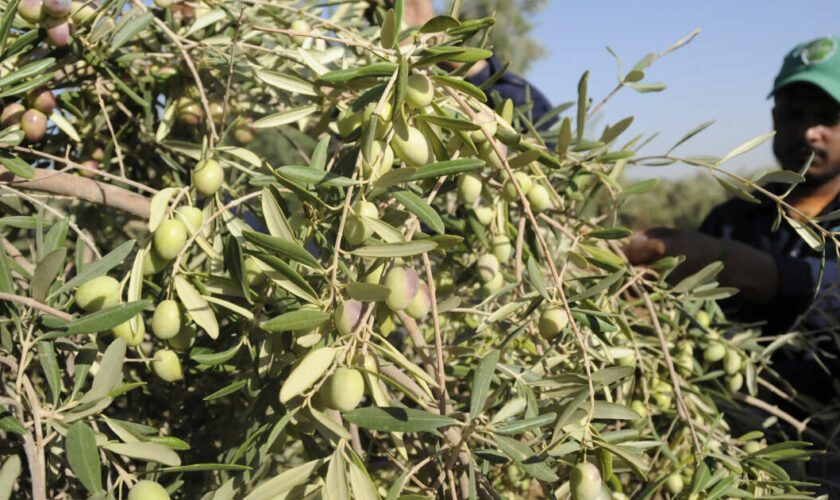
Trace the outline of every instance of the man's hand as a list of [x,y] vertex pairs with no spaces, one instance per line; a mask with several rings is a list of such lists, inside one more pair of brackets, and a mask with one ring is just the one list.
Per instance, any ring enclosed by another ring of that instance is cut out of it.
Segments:
[[669,280],[676,282],[715,261],[722,261],[725,267],[719,277],[721,285],[738,288],[745,299],[757,303],[765,303],[770,301],[776,296],[778,284],[778,273],[773,257],[769,254],[736,241],[720,239],[699,232],[664,228],[656,228],[635,233],[629,238],[623,251],[632,265],[648,265],[666,256],[684,256],[686,260],[669,276]]

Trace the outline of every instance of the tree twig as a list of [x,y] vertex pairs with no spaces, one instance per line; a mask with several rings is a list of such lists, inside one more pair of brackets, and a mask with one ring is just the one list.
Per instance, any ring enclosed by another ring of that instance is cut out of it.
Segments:
[[30,307],[57,318],[67,321],[73,320],[73,316],[67,313],[60,311],[40,302],[30,298],[12,294],[0,292],[0,300],[14,302]]

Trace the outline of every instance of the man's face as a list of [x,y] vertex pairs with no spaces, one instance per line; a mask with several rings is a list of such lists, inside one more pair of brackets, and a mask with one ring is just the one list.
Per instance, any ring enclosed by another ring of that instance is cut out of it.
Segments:
[[775,106],[773,110],[774,127],[776,131],[773,144],[774,153],[783,169],[799,171],[813,152],[814,158],[806,174],[807,184],[820,184],[840,174],[840,104],[818,87],[804,83],[784,87],[775,94]]

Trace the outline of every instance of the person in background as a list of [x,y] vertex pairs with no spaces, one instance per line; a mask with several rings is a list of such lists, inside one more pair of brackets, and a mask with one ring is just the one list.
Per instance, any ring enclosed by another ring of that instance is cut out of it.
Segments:
[[[721,306],[730,318],[744,322],[763,322],[764,333],[782,333],[794,328],[802,333],[799,339],[819,348],[823,354],[817,362],[810,350],[783,349],[774,355],[772,367],[800,393],[808,395],[825,409],[837,396],[837,376],[840,372],[837,337],[840,314],[840,274],[834,246],[828,240],[824,261],[822,250],[812,248],[790,223],[784,220],[774,229],[779,210],[773,198],[755,191],[758,204],[736,197],[714,208],[696,232],[659,228],[634,234],[626,245],[625,252],[632,265],[646,265],[666,256],[684,256],[685,260],[674,277],[675,281],[694,272],[715,261],[722,261],[725,266],[719,278],[720,285],[737,287],[741,293],[722,302]],[[840,37],[828,36],[798,45],[786,57],[772,87],[774,136],[773,151],[782,169],[799,172],[811,161],[804,173],[805,181],[795,186],[785,200],[784,214],[797,225],[817,216],[826,231],[839,230],[840,217],[824,217],[840,209]],[[840,473],[840,463],[836,459],[809,466],[809,473],[826,481],[836,481]],[[790,184],[772,185],[765,186],[770,193],[781,196],[790,188]]]

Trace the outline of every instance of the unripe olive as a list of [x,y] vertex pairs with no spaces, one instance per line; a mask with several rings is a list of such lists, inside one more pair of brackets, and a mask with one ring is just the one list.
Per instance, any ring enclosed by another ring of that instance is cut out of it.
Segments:
[[21,128],[25,135],[26,140],[30,142],[36,142],[41,140],[45,135],[47,127],[47,118],[45,114],[35,109],[29,109],[24,112],[21,118]]
[[[374,133],[375,139],[380,139],[384,137],[388,131],[392,117],[392,105],[386,101],[382,103],[380,111],[377,115],[377,125]],[[374,115],[374,112],[379,103],[369,103],[365,108],[362,118],[362,123],[369,123]]]
[[357,112],[350,107],[348,107],[340,112],[336,121],[336,125],[340,136],[343,138],[350,136],[356,128],[360,127],[363,117],[363,113]]
[[215,101],[211,101],[208,106],[211,118],[216,126],[220,126],[222,124],[222,120],[224,116],[224,107],[222,103]]
[[180,330],[182,321],[180,308],[178,302],[171,300],[164,300],[158,304],[152,318],[151,329],[155,336],[161,339],[169,339],[175,337]]
[[667,477],[665,484],[666,488],[671,495],[677,495],[683,490],[684,486],[684,481],[682,477],[679,473],[672,473]]
[[391,146],[395,154],[408,166],[413,167],[417,167],[425,165],[429,163],[433,160],[433,152],[431,146],[421,132],[417,129],[413,127],[407,127],[402,130],[398,129],[391,139]]
[[71,0],[43,0],[43,8],[46,13],[52,17],[61,18],[69,16],[71,12]]
[[170,260],[176,257],[183,248],[186,242],[188,236],[186,227],[183,223],[176,219],[169,219],[160,223],[154,234],[154,248],[159,256],[166,260]]
[[27,102],[29,106],[38,110],[48,115],[52,112],[56,105],[56,100],[51,90],[44,86],[38,87],[30,91],[27,95]]
[[513,247],[509,238],[504,235],[496,235],[491,240],[491,247],[493,254],[501,264],[505,262],[513,255]]
[[644,403],[640,400],[634,400],[630,403],[629,407],[631,410],[640,415],[640,420],[643,420],[648,414],[647,408]]
[[505,165],[496,153],[491,143],[487,141],[484,142],[480,142],[477,147],[479,154],[485,161],[487,165],[499,170],[503,170]]
[[332,375],[327,378],[319,391],[319,396],[322,402],[328,407],[334,410],[343,411],[350,411],[356,408],[363,398],[365,385],[363,377],[360,371],[352,368],[344,367],[339,367]]
[[145,335],[145,324],[142,319],[136,322],[136,328],[132,328],[130,319],[113,328],[112,331],[115,337],[121,338],[125,340],[127,346],[134,347],[138,346],[143,342]]
[[410,305],[419,288],[419,278],[415,270],[403,267],[393,267],[388,272],[385,277],[383,284],[389,289],[389,294],[386,300],[386,304],[393,310],[404,310]]
[[420,320],[426,317],[431,310],[431,292],[426,282],[420,281],[418,291],[405,311],[408,315],[417,320]]
[[156,352],[152,361],[152,367],[157,376],[163,380],[169,382],[174,382],[183,378],[183,373],[180,360],[176,352],[168,349],[164,349]]
[[569,319],[567,312],[563,309],[558,307],[549,307],[542,311],[538,323],[538,329],[541,336],[547,340],[551,340],[561,333],[568,323]]
[[[311,30],[311,26],[305,21],[297,19],[292,22],[290,27],[292,31],[304,34],[308,34]],[[301,44],[305,41],[307,37],[300,35],[292,36],[292,38],[296,43]]]
[[221,186],[224,180],[224,173],[222,168],[217,161],[211,158],[202,161],[197,164],[192,174],[192,183],[198,192],[205,196],[211,196],[217,192]]
[[479,279],[483,282],[489,282],[495,275],[499,273],[500,265],[499,261],[494,254],[485,254],[480,256],[476,265],[478,271]]
[[461,174],[458,180],[458,195],[462,202],[467,205],[472,205],[477,200],[481,193],[483,185],[483,182],[480,176],[474,172],[468,172]]
[[739,391],[742,387],[744,382],[744,376],[740,373],[736,373],[728,377],[726,381],[729,391],[734,393]]
[[749,441],[744,444],[744,451],[749,454],[754,454],[764,448],[761,443],[757,441]]
[[487,297],[501,290],[504,285],[504,281],[503,277],[501,273],[497,273],[492,279],[482,284],[480,289],[482,296]]
[[100,276],[86,282],[79,286],[76,292],[75,297],[76,304],[82,309],[87,312],[94,312],[104,308],[110,307],[119,303],[119,291],[120,285],[117,280],[109,276]]
[[424,108],[432,103],[434,96],[434,87],[430,78],[426,75],[417,73],[408,76],[405,99],[410,105],[416,108]]
[[732,375],[736,373],[741,369],[742,363],[740,356],[737,351],[727,348],[723,363],[725,373],[728,375]]
[[266,275],[264,270],[260,265],[255,257],[249,256],[244,259],[244,270],[247,284],[251,287],[258,287],[266,281]]
[[678,371],[682,375],[686,377],[690,375],[693,371],[694,367],[694,358],[692,354],[683,352],[679,352],[674,358],[674,362]]
[[480,127],[478,130],[474,130],[469,133],[471,138],[475,143],[487,142],[487,138],[485,132],[491,137],[495,136],[497,129],[497,125],[494,113],[488,112],[482,112],[476,117],[477,123]]
[[387,308],[378,308],[376,312],[376,321],[380,331],[383,336],[387,336],[396,329],[396,324],[392,314]]
[[71,20],[74,26],[81,26],[93,20],[96,14],[96,10],[86,3],[79,1],[71,1]]
[[348,216],[346,221],[343,235],[346,242],[351,245],[359,245],[372,236],[373,232],[373,228],[366,222],[364,218],[378,219],[378,210],[375,204],[365,201],[359,201],[352,206],[353,213]]
[[473,213],[480,224],[484,226],[488,226],[492,221],[495,213],[492,207],[488,206],[478,206],[473,209]]
[[652,384],[653,396],[656,405],[661,411],[665,411],[671,408],[673,390],[670,385],[658,379]]
[[59,48],[67,47],[70,43],[72,38],[71,37],[70,25],[66,18],[58,18],[47,16],[42,22],[42,26],[45,28],[47,36],[47,42],[52,46]]
[[199,208],[191,206],[181,206],[176,211],[176,218],[182,222],[186,226],[190,233],[196,232],[201,226],[203,222],[203,213]]
[[595,465],[585,462],[581,462],[572,469],[570,476],[570,487],[571,495],[573,500],[596,500],[603,486],[600,473]]
[[[514,177],[517,182],[518,183],[523,194],[527,196],[533,186],[532,178],[525,172],[519,171],[514,173]],[[507,180],[504,185],[503,190],[503,195],[506,200],[510,202],[519,201],[519,196],[511,180]]]
[[363,174],[371,180],[375,180],[387,172],[392,168],[394,160],[394,154],[392,148],[387,144],[382,141],[377,140],[372,143],[370,159],[362,159]]
[[340,335],[348,335],[358,328],[362,314],[362,303],[352,299],[343,302],[338,305],[334,313],[334,322],[336,329]]
[[174,0],[154,0],[155,5],[159,7],[160,8],[167,8],[171,6],[174,2]]
[[254,128],[246,124],[236,126],[233,132],[233,137],[235,142],[241,145],[246,145],[251,143],[255,138],[256,132]]
[[20,0],[18,7],[18,14],[25,20],[33,24],[37,24],[44,18],[43,4],[43,0]]
[[89,178],[97,177],[95,171],[102,169],[102,165],[99,161],[91,159],[81,161],[80,165],[89,170],[79,170],[79,175]]
[[170,497],[165,488],[156,482],[148,480],[140,480],[131,489],[128,496],[128,500],[169,500]]
[[706,311],[702,310],[698,311],[695,317],[696,321],[704,328],[708,328],[711,323],[711,319],[709,315]]
[[186,351],[191,347],[197,334],[196,327],[193,325],[183,325],[175,337],[168,339],[168,343],[171,348],[178,351]]
[[189,97],[185,96],[179,99],[177,103],[177,117],[180,122],[190,127],[198,126],[201,122],[204,116],[203,110],[199,104]]
[[704,351],[703,356],[704,360],[710,363],[714,363],[723,359],[726,353],[726,349],[724,345],[719,343],[710,344]]
[[534,184],[526,196],[530,204],[532,210],[539,212],[551,208],[552,204],[549,192],[546,188],[539,184]]
[[150,248],[145,254],[143,259],[142,272],[144,276],[152,275],[156,274],[164,269],[168,263],[169,259],[164,259],[158,255],[154,248]]
[[3,108],[2,113],[0,113],[0,128],[4,128],[21,123],[21,119],[26,109],[21,103],[10,103]]

